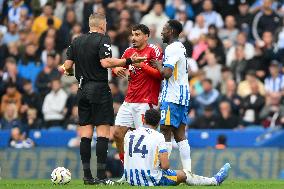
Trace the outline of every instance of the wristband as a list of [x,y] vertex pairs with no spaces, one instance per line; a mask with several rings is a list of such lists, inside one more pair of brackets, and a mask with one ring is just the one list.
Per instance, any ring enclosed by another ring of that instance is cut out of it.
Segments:
[[130,59],[132,58],[126,58],[126,65],[130,65],[134,62]]

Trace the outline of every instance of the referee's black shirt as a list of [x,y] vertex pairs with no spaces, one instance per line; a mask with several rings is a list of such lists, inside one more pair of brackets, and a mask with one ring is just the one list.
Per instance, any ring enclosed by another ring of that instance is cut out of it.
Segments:
[[67,59],[72,60],[75,64],[75,76],[78,81],[82,75],[85,81],[91,81],[108,82],[108,73],[107,69],[102,67],[100,61],[102,59],[107,58],[112,56],[110,38],[106,35],[95,32],[90,32],[80,36],[74,39],[74,40],[67,50]]

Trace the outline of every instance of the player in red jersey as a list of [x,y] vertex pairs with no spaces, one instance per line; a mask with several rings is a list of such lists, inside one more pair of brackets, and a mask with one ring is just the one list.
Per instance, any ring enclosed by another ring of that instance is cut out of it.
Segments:
[[116,68],[112,71],[117,75],[121,77],[126,75],[125,70],[129,68],[130,78],[128,88],[124,103],[121,106],[116,117],[114,133],[114,137],[122,162],[124,158],[124,147],[123,143],[124,137],[126,133],[130,128],[133,129],[137,128],[143,125],[143,120],[146,110],[152,108],[158,104],[158,99],[162,77],[159,71],[150,65],[150,60],[162,60],[162,53],[160,49],[156,46],[148,43],[148,39],[150,32],[149,28],[142,24],[137,24],[132,29],[132,40],[133,46],[126,49],[122,57],[123,58],[130,58],[133,54],[137,54],[137,56],[148,57],[144,62],[130,65],[128,67],[120,68]]

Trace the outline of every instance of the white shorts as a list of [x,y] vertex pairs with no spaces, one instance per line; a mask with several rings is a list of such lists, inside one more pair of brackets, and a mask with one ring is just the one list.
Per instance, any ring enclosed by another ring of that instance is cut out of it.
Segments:
[[147,103],[133,103],[123,102],[123,103],[119,109],[116,117],[115,124],[117,126],[125,126],[131,128],[138,128],[143,125],[145,112],[149,109],[150,109],[150,105]]

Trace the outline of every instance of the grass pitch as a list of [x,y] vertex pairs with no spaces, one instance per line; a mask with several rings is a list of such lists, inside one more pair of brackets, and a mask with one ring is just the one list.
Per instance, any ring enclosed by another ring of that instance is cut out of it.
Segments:
[[[126,185],[112,186],[105,186],[101,185],[91,186],[84,186],[81,180],[71,180],[70,184],[64,185],[53,185],[50,180],[26,180],[14,179],[16,180],[9,179],[0,180],[0,189],[84,189],[88,188],[103,189],[111,188],[115,189],[119,189],[142,188],[147,188],[145,187],[134,187]],[[209,188],[218,189],[274,189],[284,189],[284,180],[227,180],[220,186],[193,186],[181,185],[173,187],[166,187],[167,188],[183,189],[187,188],[194,189],[211,189]],[[165,187],[151,187],[156,189],[165,188]]]

